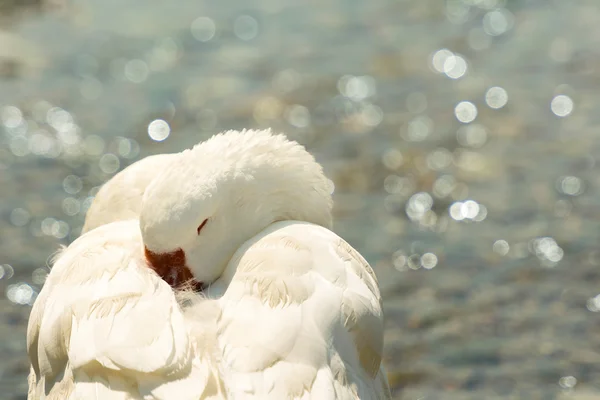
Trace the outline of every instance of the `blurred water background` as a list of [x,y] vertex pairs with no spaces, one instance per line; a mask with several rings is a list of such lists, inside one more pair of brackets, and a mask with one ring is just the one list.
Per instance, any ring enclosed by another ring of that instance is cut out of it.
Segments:
[[305,144],[315,154],[335,184],[335,230],[366,256],[380,277],[387,319],[385,361],[396,399],[600,399],[600,229],[600,140],[600,5],[597,0],[405,0],[397,1],[317,0],[181,1],[139,0],[0,0],[0,399],[25,399],[28,365],[25,346],[27,317],[48,270],[47,260],[60,244],[67,244],[79,235],[85,212],[99,186],[119,170],[149,154],[180,151],[223,129],[270,126]]

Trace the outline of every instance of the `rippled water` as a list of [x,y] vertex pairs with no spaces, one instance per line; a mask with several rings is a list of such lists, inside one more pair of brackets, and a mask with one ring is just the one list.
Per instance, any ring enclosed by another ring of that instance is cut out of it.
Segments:
[[0,391],[3,399],[23,399],[26,392],[25,330],[30,307],[47,274],[47,260],[60,244],[66,244],[79,235],[86,209],[100,185],[123,167],[148,154],[183,150],[222,129],[271,126],[306,144],[324,165],[336,188],[336,230],[367,257],[380,277],[387,318],[385,364],[397,399],[591,399],[600,397],[600,336],[599,165],[600,8],[596,1],[504,0],[305,1],[288,3],[270,0],[170,3],[156,0],[26,1],[0,0],[0,297]]

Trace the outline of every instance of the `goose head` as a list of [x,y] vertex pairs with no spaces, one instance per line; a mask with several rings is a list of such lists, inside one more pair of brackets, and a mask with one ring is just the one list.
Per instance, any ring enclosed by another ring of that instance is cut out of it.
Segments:
[[221,133],[181,153],[178,159],[154,179],[145,192],[142,202],[140,225],[147,259],[155,271],[173,287],[191,283],[194,289],[200,289],[218,279],[236,250],[244,243],[274,222],[288,220],[304,221],[330,228],[332,203],[330,183],[323,173],[322,168],[304,147],[280,134],[272,134],[270,130],[242,130]]

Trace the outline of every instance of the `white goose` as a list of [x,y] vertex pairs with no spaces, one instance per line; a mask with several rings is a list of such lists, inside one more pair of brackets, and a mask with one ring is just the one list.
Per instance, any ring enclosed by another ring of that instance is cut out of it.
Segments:
[[[102,386],[103,396],[90,398],[128,398],[184,399],[188,392],[199,398],[209,398],[207,394],[235,399],[390,399],[386,376],[381,364],[383,321],[380,294],[373,270],[355,250],[328,229],[331,223],[331,199],[328,182],[318,164],[303,147],[269,131],[232,131],[216,136],[177,157],[148,187],[142,200],[140,223],[146,257],[154,271],[175,288],[190,282],[197,288],[210,285],[205,291],[211,299],[185,291],[186,308],[176,308],[173,295],[158,297],[156,287],[165,288],[159,281],[129,289],[125,278],[115,274],[129,264],[116,262],[96,280],[96,293],[106,297],[107,306],[88,306],[87,328],[101,332],[105,323],[114,332],[127,332],[121,342],[101,341],[101,346],[72,338],[85,325],[52,309],[65,307],[51,281],[66,288],[91,282],[85,253],[69,262],[65,252],[59,261],[65,274],[81,281],[64,279],[56,266],[33,309],[28,339],[33,368],[30,385],[38,390],[31,398],[56,390],[67,381],[74,388],[92,382]],[[138,334],[147,343],[160,343],[162,352],[139,349],[123,355],[126,361],[114,360],[128,343],[136,342]],[[156,302],[157,316],[141,306],[128,305],[127,292],[145,299],[149,308]],[[85,234],[78,242],[85,242],[89,235],[105,237],[120,224],[111,224]],[[163,328],[180,321],[166,340],[156,335],[155,325]],[[74,304],[97,302],[88,287]],[[108,279],[121,291],[113,301],[110,295]],[[187,362],[175,361],[178,350],[191,355]],[[144,270],[137,254],[136,271],[153,276],[149,269]],[[50,321],[58,319],[66,326],[57,330],[57,323],[44,323],[47,314]],[[128,383],[111,386],[109,375]],[[62,359],[56,369],[46,354]],[[123,310],[137,317],[121,316]],[[178,327],[185,333],[177,337]]]

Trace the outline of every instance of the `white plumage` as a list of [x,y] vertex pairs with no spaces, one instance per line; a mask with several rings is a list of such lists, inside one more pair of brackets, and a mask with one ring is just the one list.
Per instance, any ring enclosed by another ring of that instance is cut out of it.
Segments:
[[224,275],[213,287],[217,291],[226,288],[223,296],[218,299],[222,312],[218,327],[218,340],[222,358],[222,368],[231,376],[226,385],[233,398],[272,399],[389,399],[386,376],[381,364],[383,341],[382,311],[376,278],[365,260],[344,241],[329,230],[313,224],[295,221],[286,221],[273,224],[242,246],[236,253],[226,268]]
[[29,381],[29,399],[173,399],[225,399],[217,361],[212,354],[217,349],[199,341],[203,336],[195,331],[214,332],[214,320],[199,319],[190,324],[177,302],[173,290],[148,267],[141,251],[141,242],[138,220],[107,224],[80,237],[61,253],[34,305],[30,317],[27,336],[27,347],[32,366]]
[[[32,310],[28,332],[28,349],[32,364],[29,398],[121,399],[389,399],[390,394],[381,360],[383,344],[383,320],[381,300],[376,277],[367,262],[347,243],[328,229],[331,222],[329,184],[316,161],[299,145],[265,130],[224,133],[170,159],[168,167],[149,184],[140,207],[140,220],[111,223],[86,233],[61,254]],[[171,288],[165,281],[176,284],[182,283],[173,277],[184,269],[209,286],[202,294]]]

